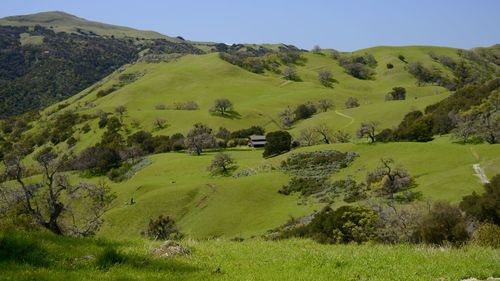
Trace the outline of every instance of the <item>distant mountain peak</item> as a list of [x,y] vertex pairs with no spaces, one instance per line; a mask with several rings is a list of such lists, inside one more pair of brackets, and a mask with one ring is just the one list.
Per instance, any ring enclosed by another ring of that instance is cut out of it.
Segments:
[[151,39],[166,39],[170,41],[178,42],[181,40],[152,31],[139,30],[127,27],[103,23],[89,20],[61,11],[49,11],[32,14],[11,16],[0,19],[0,25],[29,26],[40,25],[54,30],[58,32],[64,32],[77,33],[81,30],[91,31],[95,34],[104,36],[127,37],[137,37]]

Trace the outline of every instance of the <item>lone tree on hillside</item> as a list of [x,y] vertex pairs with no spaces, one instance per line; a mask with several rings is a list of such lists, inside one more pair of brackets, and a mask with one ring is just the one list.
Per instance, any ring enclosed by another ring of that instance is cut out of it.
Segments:
[[231,110],[233,106],[232,102],[229,100],[224,98],[222,99],[216,99],[214,103],[214,106],[208,111],[213,112],[217,112],[221,114],[221,115],[225,115],[226,112]]
[[[68,176],[61,173],[67,169],[68,161],[67,155],[61,156],[50,147],[46,147],[35,155],[34,159],[37,167],[31,167],[42,172],[41,180],[33,181],[33,179],[27,180],[30,169],[22,164],[23,154],[16,151],[5,157],[4,162],[5,170],[0,181],[0,218],[9,216],[20,211],[29,216],[34,223],[56,234],[79,237],[94,235],[103,222],[102,216],[109,205],[115,197],[107,186],[102,182],[96,185],[85,183],[72,184]],[[7,180],[14,180],[18,187],[13,187]]]
[[381,166],[367,174],[367,179],[368,187],[376,185],[380,188],[381,195],[387,196],[392,199],[394,194],[398,192],[406,190],[412,188],[416,186],[414,179],[409,174],[405,168],[401,165],[395,166],[394,164],[394,160],[389,158],[388,159],[382,158],[381,161]]
[[321,54],[322,50],[320,46],[319,45],[315,45],[312,50],[313,53],[317,54]]
[[231,156],[231,155],[220,152],[215,155],[215,156],[207,170],[213,174],[218,174],[227,175],[231,169],[235,167],[236,162],[235,161]]
[[284,131],[274,131],[276,132],[271,132],[266,135],[266,142],[265,149],[262,156],[267,157],[277,155],[285,152],[290,151],[292,138],[288,132]]
[[360,128],[357,130],[356,135],[358,138],[362,138],[367,137],[370,141],[372,143],[376,141],[377,130],[378,128],[379,122],[375,121],[371,121],[366,123],[361,123]]
[[318,142],[318,136],[314,130],[309,128],[305,128],[301,130],[299,134],[299,139],[301,143],[301,145],[309,146],[314,145]]
[[360,105],[358,99],[354,97],[350,97],[346,100],[345,104],[346,108],[352,108],[359,107]]
[[321,99],[323,100],[319,100],[316,107],[323,112],[327,112],[329,109],[333,109],[335,106],[332,100],[328,99]]
[[318,78],[321,84],[325,86],[326,87],[330,87],[332,86],[333,76],[331,72],[326,70],[325,70],[318,72]]
[[321,138],[323,142],[324,143],[329,145],[332,139],[332,133],[330,129],[326,124],[322,123],[313,129]]
[[294,119],[293,114],[290,108],[286,108],[285,110],[279,113],[280,121],[281,124],[284,129],[290,129],[293,123]]
[[125,106],[121,105],[115,108],[115,112],[119,115],[120,119],[120,122],[124,121],[123,120],[123,115],[127,110]]
[[206,125],[201,123],[196,123],[186,136],[185,140],[185,144],[189,152],[196,155],[201,155],[203,149],[208,148],[212,148],[216,146],[216,140],[212,133],[212,129]]
[[333,134],[333,138],[335,142],[342,143],[347,143],[350,141],[351,137],[351,135],[347,132],[342,130],[338,130]]

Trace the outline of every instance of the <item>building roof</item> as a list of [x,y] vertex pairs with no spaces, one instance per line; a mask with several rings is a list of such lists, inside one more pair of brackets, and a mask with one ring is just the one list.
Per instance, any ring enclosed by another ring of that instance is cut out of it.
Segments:
[[248,137],[251,139],[249,140],[254,141],[266,141],[266,137],[263,135],[252,135]]

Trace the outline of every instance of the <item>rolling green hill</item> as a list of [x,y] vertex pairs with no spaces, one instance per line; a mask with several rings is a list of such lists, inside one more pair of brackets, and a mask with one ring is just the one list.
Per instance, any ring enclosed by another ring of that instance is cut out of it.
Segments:
[[50,12],[43,12],[34,14],[14,16],[5,17],[0,19],[0,25],[23,26],[31,26],[40,25],[53,30],[56,32],[62,32],[84,34],[94,34],[102,36],[113,36],[119,38],[129,37],[134,38],[138,37],[148,39],[165,39],[180,43],[181,40],[177,38],[171,37],[152,31],[144,31],[126,27],[107,24],[87,20],[64,12],[56,11],[52,11]]
[[[500,148],[474,138],[464,144],[439,131],[430,142],[370,142],[354,136],[361,123],[374,121],[379,124],[377,130],[395,129],[409,112],[422,111],[432,105],[448,123],[460,110],[481,104],[483,98],[496,93],[499,73],[497,46],[470,51],[434,46],[375,47],[344,54],[328,49],[310,52],[283,44],[219,44],[190,42],[152,32],[92,22],[59,11],[0,19],[0,52],[0,60],[0,117],[9,117],[0,121],[0,164],[2,184],[15,185],[14,177],[21,174],[28,184],[26,190],[45,197],[43,185],[34,182],[54,179],[41,176],[43,169],[34,167],[34,156],[48,148],[67,154],[62,158],[48,152],[39,162],[61,159],[61,173],[69,177],[55,180],[75,205],[63,207],[65,222],[79,223],[69,213],[94,215],[107,189],[93,190],[84,184],[71,187],[69,183],[86,182],[108,187],[117,196],[103,214],[103,226],[98,215],[93,222],[100,227],[93,238],[80,239],[58,236],[36,229],[27,217],[16,190],[1,186],[0,196],[19,200],[11,205],[0,205],[0,212],[6,211],[0,224],[0,251],[0,280],[283,280],[330,280],[334,278],[341,280],[457,280],[470,277],[485,278],[498,275],[498,250],[484,247],[475,236],[460,248],[402,244],[396,245],[375,244],[381,236],[363,245],[321,245],[309,240],[266,241],[280,228],[298,218],[310,219],[326,206],[339,210],[359,204],[365,206],[391,198],[375,193],[382,187],[365,185],[366,200],[355,202],[345,200],[348,187],[330,186],[324,193],[332,198],[324,200],[318,192],[308,196],[278,192],[292,180],[281,164],[297,152],[326,151],[354,152],[354,160],[345,167],[331,155],[319,160],[338,166],[338,171],[308,178],[332,183],[351,178],[360,183],[368,182],[368,174],[379,167],[382,159],[391,158],[411,175],[411,198],[429,203],[427,213],[414,210],[418,224],[430,213],[431,202],[441,200],[457,204],[465,196],[483,191],[483,184],[476,173],[491,178],[500,172]],[[268,131],[287,130],[295,141],[292,151],[270,158],[263,158],[263,150],[245,146],[212,146],[197,157],[188,153],[183,145],[175,150],[171,136],[188,133],[195,123],[205,123],[215,132],[224,127],[232,132],[258,125]],[[151,220],[168,215],[185,238],[180,241],[192,251],[188,257],[156,258],[150,252],[161,243],[146,240],[143,234]],[[304,132],[322,126],[334,132],[341,130],[351,136],[347,142],[305,145],[298,141]],[[280,120],[282,111],[316,103],[329,99],[335,106],[294,122],[289,129]],[[213,175],[207,169],[221,149],[237,162],[232,175]],[[228,99],[234,105],[227,115],[213,113],[212,107],[217,99]],[[406,99],[387,101],[386,96],[394,87],[405,87]],[[126,139],[136,133],[151,141],[152,151]],[[348,63],[370,73],[359,80],[348,68]],[[331,86],[325,86],[317,76],[326,71],[332,74]],[[96,166],[110,159],[115,162],[102,173]],[[292,81],[283,76],[293,68],[299,78]],[[359,107],[349,108],[345,103],[350,98],[358,99]],[[416,65],[424,71],[426,82],[411,69]],[[78,205],[93,198],[92,209]],[[423,231],[419,229],[404,229],[417,237]],[[399,243],[427,241],[416,238],[394,242]],[[301,167],[302,171],[315,170],[315,166]],[[355,225],[355,231],[364,234],[365,230]],[[86,162],[94,163],[95,167],[85,167]]]
[[[165,129],[157,131],[158,134],[186,133],[193,123],[202,121],[214,128],[222,126],[232,130],[244,128],[254,125],[261,125],[269,131],[279,129],[278,113],[289,107],[293,108],[299,104],[307,102],[316,102],[321,99],[329,99],[333,100],[339,112],[354,117],[355,121],[349,125],[348,131],[353,132],[360,121],[378,119],[386,126],[395,126],[411,108],[421,109],[446,97],[449,93],[445,88],[434,86],[416,87],[414,78],[405,69],[406,64],[398,60],[398,55],[403,54],[411,61],[420,61],[439,68],[444,68],[427,56],[430,51],[456,57],[456,49],[429,47],[380,47],[358,51],[357,53],[371,52],[379,62],[374,80],[359,80],[345,73],[336,61],[325,55],[302,53],[307,60],[304,65],[298,65],[297,70],[302,82],[294,82],[283,80],[280,75],[269,72],[262,74],[255,74],[228,63],[218,58],[217,54],[197,55],[188,55],[169,62],[151,63],[141,62],[128,66],[124,72],[117,73],[107,78],[96,87],[92,87],[66,101],[67,109],[76,109],[82,113],[94,113],[98,111],[113,112],[115,107],[122,105],[128,109],[124,119],[127,124],[133,120],[138,120],[144,129],[152,131],[154,118],[166,119],[168,125]],[[336,129],[343,127],[352,120],[330,110],[296,125],[292,132],[307,124],[328,120],[328,125]],[[211,115],[209,111],[216,98],[227,98],[231,100],[239,116],[234,119]],[[143,75],[138,80],[119,89],[104,97],[97,98],[98,90],[105,90],[118,83],[118,76],[124,73]],[[395,86],[406,87],[408,98],[404,101],[385,102],[384,97]],[[330,70],[337,81],[331,89],[321,85],[317,78],[319,70]],[[175,102],[195,101],[200,106],[200,110],[188,111],[173,110],[169,109]],[[345,109],[344,102],[350,96],[360,99],[361,107],[354,109]],[[386,68],[386,63],[392,63],[396,66],[392,69]],[[166,110],[154,109],[159,105],[165,105]],[[58,105],[49,108],[44,112],[52,112]]]
[[[456,49],[439,47],[411,46],[407,47],[378,47],[357,51],[356,54],[371,53],[378,62],[373,80],[361,80],[350,76],[328,55],[303,52],[304,62],[295,66],[302,81],[298,82],[284,80],[279,74],[267,71],[262,74],[253,73],[220,59],[217,53],[169,57],[153,64],[143,61],[128,65],[78,94],[44,110],[29,132],[34,132],[50,125],[53,118],[63,112],[93,115],[102,112],[114,113],[117,106],[126,106],[123,121],[126,128],[123,134],[128,135],[138,130],[152,131],[156,135],[186,134],[193,124],[201,122],[215,129],[225,127],[232,131],[256,125],[264,127],[267,132],[280,129],[278,113],[288,107],[293,108],[298,104],[326,99],[332,99],[337,108],[295,123],[289,132],[297,138],[301,129],[325,124],[333,130],[345,130],[353,135],[361,122],[379,121],[382,128],[397,126],[405,114],[416,109],[420,110],[449,96],[450,91],[435,85],[417,86],[415,78],[407,72],[407,64],[397,57],[403,54],[409,63],[418,61],[447,73],[448,69],[430,58],[429,52],[458,59]],[[213,152],[197,157],[181,153],[168,153],[148,157],[153,162],[124,182],[110,184],[119,196],[106,216],[106,223],[100,232],[102,236],[120,238],[138,237],[150,218],[163,214],[173,216],[183,231],[191,237],[248,237],[261,234],[284,223],[291,217],[303,216],[321,208],[323,204],[312,201],[303,202],[296,197],[280,195],[277,191],[287,182],[287,175],[273,169],[250,177],[239,178],[210,176],[206,169],[213,156]],[[472,164],[480,163],[490,177],[495,174],[500,158],[495,146],[454,144],[446,136],[429,143],[397,143],[368,145],[362,140],[353,139],[351,143],[309,147],[305,150],[337,149],[343,151],[354,151],[361,156],[353,165],[332,178],[337,180],[351,174],[362,181],[367,171],[376,167],[381,157],[391,157],[408,168],[409,172],[416,177],[418,188],[426,199],[443,199],[457,203],[464,196],[481,189],[481,184],[473,172]],[[98,118],[79,124],[73,136],[78,142],[70,149],[76,153],[99,142],[104,129],[98,129]],[[229,151],[238,163],[239,169],[277,166],[285,156],[263,161],[261,150],[237,149]],[[232,118],[211,114],[209,110],[216,98],[227,98],[231,100],[238,115]],[[400,101],[385,101],[384,96],[395,86],[406,87],[407,99]],[[337,81],[331,89],[322,85],[317,77],[320,70],[330,70]],[[174,103],[193,101],[199,105],[199,110],[173,110]],[[348,97],[356,97],[360,102],[360,107],[347,109],[343,104]],[[166,119],[167,127],[157,130],[152,123],[157,119]],[[92,130],[86,134],[80,129],[88,123]],[[114,87],[114,91],[104,96],[98,93]],[[125,84],[122,80],[124,76],[135,78]],[[63,142],[57,145],[64,150],[68,144]],[[127,204],[132,197],[136,202],[135,206]],[[394,64],[391,70],[385,66],[389,63]]]

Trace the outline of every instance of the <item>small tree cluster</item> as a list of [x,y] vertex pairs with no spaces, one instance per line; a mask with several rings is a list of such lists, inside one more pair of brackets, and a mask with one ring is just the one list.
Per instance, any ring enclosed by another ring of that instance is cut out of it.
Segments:
[[390,92],[385,96],[385,100],[405,100],[406,98],[406,89],[403,87],[394,87],[391,92]]
[[345,107],[348,108],[352,108],[359,107],[360,105],[358,99],[354,97],[350,97],[346,100],[345,105]]
[[376,59],[370,53],[366,53],[363,55],[356,55],[340,57],[338,61],[341,66],[351,75],[356,78],[365,80],[368,79],[372,79],[374,74],[373,68],[377,65]]
[[176,110],[198,110],[199,108],[198,104],[194,101],[188,101],[186,102],[177,102],[173,104],[173,109]]

